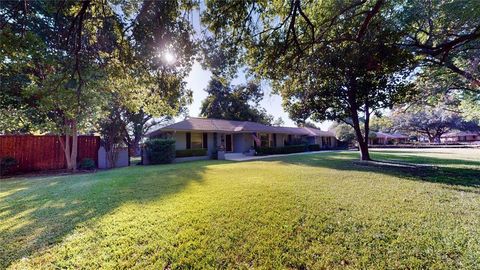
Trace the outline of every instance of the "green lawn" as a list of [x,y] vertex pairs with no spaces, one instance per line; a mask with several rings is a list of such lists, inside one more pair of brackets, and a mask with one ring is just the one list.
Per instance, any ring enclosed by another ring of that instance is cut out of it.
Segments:
[[10,267],[16,269],[68,268],[75,269],[121,268],[152,269],[197,268],[321,268],[372,269],[399,268],[474,269],[480,266],[480,149],[434,150],[404,150],[373,152],[376,159],[432,164],[437,166],[414,169],[405,169],[368,166],[356,162],[358,154],[351,152],[333,152],[236,163],[215,161],[204,161],[170,165],[132,167],[84,175],[11,180],[0,182],[0,268]]

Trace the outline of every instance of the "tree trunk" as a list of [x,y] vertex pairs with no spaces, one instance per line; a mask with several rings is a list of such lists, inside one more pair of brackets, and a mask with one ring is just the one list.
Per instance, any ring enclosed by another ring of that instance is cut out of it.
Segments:
[[135,138],[132,145],[133,147],[133,151],[135,156],[138,156],[140,152],[139,146],[140,144],[141,138],[139,138],[135,137]]
[[368,142],[368,134],[364,137],[362,134],[358,116],[358,114],[355,108],[351,110],[353,126],[358,144],[359,144],[360,152],[360,159],[363,160],[371,160],[370,155],[369,157]]
[[368,144],[367,144],[364,142],[360,143],[359,144],[360,152],[361,156],[361,160],[366,161],[371,160],[369,153],[369,151]]
[[[77,160],[78,146],[78,142],[77,125],[75,120],[74,120],[65,125],[68,127],[64,129],[66,130],[64,137],[65,135],[65,140],[64,142],[60,136],[59,140],[60,142],[64,151],[66,161],[67,165],[67,169],[75,172],[77,169]],[[71,134],[70,135],[68,130],[70,130]],[[70,141],[70,136],[72,140]]]
[[72,140],[71,159],[71,167],[67,169],[72,170],[75,172],[76,172],[77,168],[77,161],[78,145],[78,141],[77,124],[76,120],[73,120],[72,123]]
[[[71,153],[70,136],[67,131],[65,134],[65,141],[63,145],[63,148],[66,160],[67,165],[67,169],[70,169],[71,167]],[[62,141],[61,138],[60,141]]]

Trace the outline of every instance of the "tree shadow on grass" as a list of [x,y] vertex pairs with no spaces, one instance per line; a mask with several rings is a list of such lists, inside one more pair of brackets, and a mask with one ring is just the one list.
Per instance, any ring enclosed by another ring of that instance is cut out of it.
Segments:
[[[398,154],[394,152],[388,153],[376,153],[372,156],[375,160],[407,163],[414,164],[433,165],[431,166],[420,166],[412,168],[411,166],[390,166],[386,164],[382,166],[358,162],[358,153],[354,152],[334,152],[330,153],[323,153],[316,155],[303,155],[284,157],[280,158],[281,162],[305,166],[322,167],[339,170],[349,171],[374,172],[412,180],[446,184],[456,190],[476,193],[480,193],[480,161],[465,160],[457,159],[446,159],[433,157],[417,156],[412,153],[410,155]],[[278,161],[279,157],[274,159],[264,159],[264,161]]]
[[125,203],[130,202],[144,203],[155,200],[159,200],[179,192],[192,182],[201,182],[204,174],[211,162],[206,161],[190,163],[153,166],[141,166],[105,171],[93,174],[70,176],[32,178],[25,180],[0,182],[0,269],[4,269],[17,260],[26,257],[60,242],[79,225],[90,220],[104,216]]
[[[443,151],[428,151],[428,148],[410,148],[411,151],[405,150],[399,150],[402,148],[370,148],[370,152],[371,154],[382,153],[402,153],[414,155],[419,154],[425,154],[446,155],[450,155],[451,153],[452,152],[448,152],[449,148],[440,149]],[[452,148],[455,149],[459,149],[457,148]],[[468,149],[472,149],[470,148],[465,148]]]

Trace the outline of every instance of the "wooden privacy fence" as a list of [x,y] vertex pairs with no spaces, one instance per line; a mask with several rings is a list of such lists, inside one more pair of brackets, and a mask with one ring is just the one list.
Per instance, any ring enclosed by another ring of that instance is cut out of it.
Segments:
[[[18,164],[10,172],[24,172],[45,170],[66,169],[66,161],[64,151],[61,143],[59,139],[65,140],[65,138],[54,135],[45,135],[41,136],[27,135],[0,135],[0,158],[7,157],[14,157]],[[86,157],[94,160],[98,167],[98,152],[100,145],[100,138],[97,136],[78,136],[78,147],[77,164]]]

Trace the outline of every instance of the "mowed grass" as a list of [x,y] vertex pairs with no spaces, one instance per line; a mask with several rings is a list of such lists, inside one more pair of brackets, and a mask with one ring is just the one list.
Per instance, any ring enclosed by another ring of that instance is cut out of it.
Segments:
[[324,268],[363,269],[474,269],[480,266],[480,149],[404,150],[372,152],[375,159],[431,164],[436,167],[404,169],[363,165],[357,162],[358,154],[353,152],[329,152],[238,163],[215,161],[206,161],[154,166],[139,166],[84,175],[11,180],[0,182],[0,268],[25,269],[108,269],[269,268],[320,269]]

